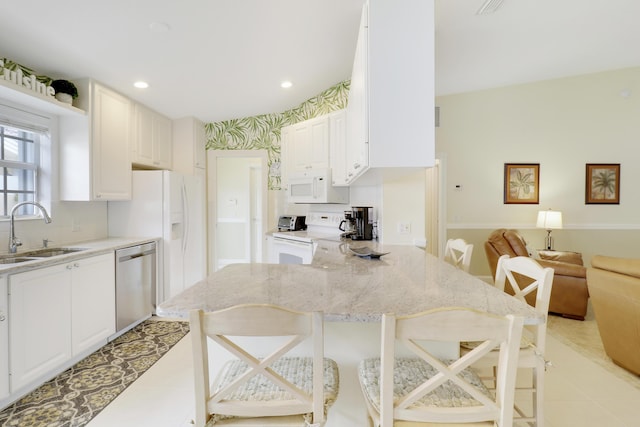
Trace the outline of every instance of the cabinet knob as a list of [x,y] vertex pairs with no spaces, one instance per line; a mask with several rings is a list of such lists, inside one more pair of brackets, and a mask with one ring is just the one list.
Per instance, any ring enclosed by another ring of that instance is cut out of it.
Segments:
[[66,264],[66,269],[69,270],[70,270],[74,267],[70,264],[68,264],[67,266]]
[[353,167],[355,168],[353,169],[359,169],[361,165],[358,163],[354,163]]
[[79,268],[79,263],[77,262],[76,261],[73,265],[73,267],[78,268]]
[[6,319],[6,315],[5,317],[4,313],[0,313],[0,321],[5,321]]

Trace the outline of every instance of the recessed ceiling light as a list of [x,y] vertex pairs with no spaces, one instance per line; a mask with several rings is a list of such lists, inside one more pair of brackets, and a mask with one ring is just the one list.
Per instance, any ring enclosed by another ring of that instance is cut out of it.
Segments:
[[281,87],[287,89],[287,88],[291,88],[293,84],[292,83],[291,81],[284,81],[281,83]]
[[134,83],[135,88],[144,89],[149,87],[149,84],[146,82],[142,81],[138,81]]

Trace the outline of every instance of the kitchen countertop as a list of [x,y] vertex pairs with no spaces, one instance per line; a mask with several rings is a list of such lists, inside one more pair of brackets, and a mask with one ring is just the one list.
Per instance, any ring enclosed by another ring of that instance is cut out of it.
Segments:
[[[213,311],[238,304],[251,303],[274,304],[301,311],[324,311],[326,321],[377,322],[383,313],[393,312],[399,315],[407,315],[438,307],[453,306],[469,307],[501,315],[510,314],[522,315],[529,324],[544,322],[544,318],[528,306],[481,280],[450,265],[416,247],[395,245],[382,246],[373,241],[341,241],[316,239],[317,248],[311,265],[247,264],[233,264],[225,267],[160,305],[157,309],[158,316],[186,318],[190,309]],[[379,259],[359,258],[348,249],[352,247],[370,247],[380,252],[390,252]]]
[[[61,246],[53,245],[49,248],[84,248],[85,250],[62,255],[41,258],[29,261],[12,264],[0,264],[0,275],[5,274],[12,274],[32,270],[66,262],[110,252],[122,248],[150,242],[156,242],[159,240],[154,238],[130,237],[117,237],[115,238],[108,238],[62,245]],[[20,256],[27,252],[40,249],[26,249],[10,255],[14,256]]]

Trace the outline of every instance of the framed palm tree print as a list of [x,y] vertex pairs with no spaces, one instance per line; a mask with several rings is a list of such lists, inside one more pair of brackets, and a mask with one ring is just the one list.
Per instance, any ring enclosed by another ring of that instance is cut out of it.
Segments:
[[539,204],[539,176],[540,164],[521,164],[505,163],[504,168],[504,204]]
[[585,204],[620,204],[620,164],[586,164],[586,187]]

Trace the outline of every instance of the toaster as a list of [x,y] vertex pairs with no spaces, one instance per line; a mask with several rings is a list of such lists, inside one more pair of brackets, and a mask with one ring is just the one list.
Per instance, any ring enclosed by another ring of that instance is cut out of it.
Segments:
[[295,231],[302,230],[306,230],[307,227],[305,222],[307,217],[303,216],[293,216],[290,215],[286,216],[280,216],[278,222],[278,230]]

